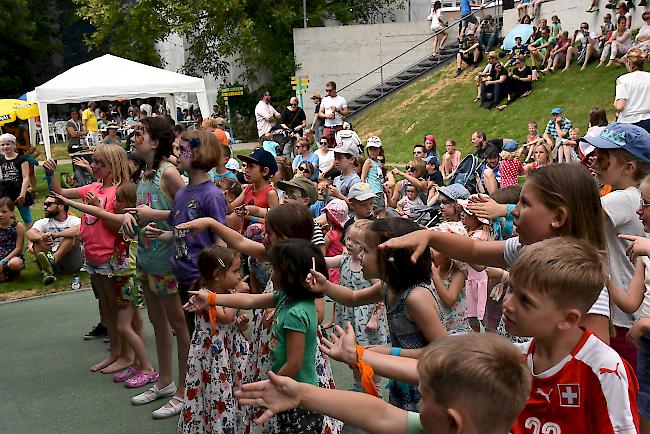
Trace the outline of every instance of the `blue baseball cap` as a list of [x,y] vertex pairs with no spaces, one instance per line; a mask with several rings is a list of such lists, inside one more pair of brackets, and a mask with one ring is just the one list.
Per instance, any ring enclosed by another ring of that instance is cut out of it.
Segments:
[[431,155],[422,159],[422,160],[425,164],[438,165],[438,160],[436,156],[435,155]]
[[257,164],[261,166],[269,168],[269,175],[273,175],[277,172],[278,168],[277,163],[275,159],[271,153],[261,148],[257,148],[249,156],[241,155],[237,155],[237,158],[242,161],[248,163]]
[[642,128],[632,124],[620,123],[612,123],[606,127],[596,135],[592,136],[588,134],[581,140],[590,144],[596,148],[607,149],[624,149],[635,157],[645,163],[650,163],[650,134]]
[[437,188],[440,193],[449,198],[455,201],[461,199],[468,199],[471,193],[463,185],[459,184],[453,184]]
[[503,150],[509,152],[513,152],[517,150],[519,146],[519,143],[516,141],[512,140],[503,144]]
[[560,107],[556,107],[551,110],[551,114],[554,115],[560,114],[562,113],[562,109]]

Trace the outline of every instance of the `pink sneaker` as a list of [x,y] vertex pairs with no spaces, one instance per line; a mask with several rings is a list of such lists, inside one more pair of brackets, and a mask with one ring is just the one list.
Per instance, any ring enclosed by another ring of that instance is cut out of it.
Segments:
[[113,380],[116,382],[123,382],[134,376],[138,371],[134,368],[133,367],[129,367],[117,373],[113,376]]
[[139,371],[133,376],[125,381],[125,387],[130,388],[138,388],[150,383],[154,383],[158,380],[159,376],[158,371],[152,370],[154,371],[148,372]]

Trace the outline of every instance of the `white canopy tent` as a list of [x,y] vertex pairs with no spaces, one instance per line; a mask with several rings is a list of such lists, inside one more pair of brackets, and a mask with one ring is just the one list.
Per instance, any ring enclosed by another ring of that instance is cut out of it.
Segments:
[[193,77],[142,64],[112,55],[107,54],[74,67],[27,93],[27,101],[37,103],[39,107],[43,139],[47,157],[51,157],[47,105],[93,101],[127,99],[151,97],[165,97],[171,116],[175,118],[176,108],[174,96],[179,94],[196,93],[200,110],[204,118],[210,117],[210,110],[203,78]]

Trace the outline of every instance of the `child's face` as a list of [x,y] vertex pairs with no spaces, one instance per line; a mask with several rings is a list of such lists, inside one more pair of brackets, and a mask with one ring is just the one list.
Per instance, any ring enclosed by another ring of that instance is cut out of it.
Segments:
[[616,158],[613,158],[607,150],[596,148],[595,153],[596,158],[591,166],[592,169],[601,184],[609,184],[615,187],[619,184],[623,170],[624,164]]
[[360,261],[362,265],[364,278],[368,280],[370,279],[379,278],[378,253],[377,247],[379,243],[379,239],[375,233],[371,231],[366,231],[361,241],[361,246],[360,251],[357,257]]
[[318,200],[325,200],[328,191],[329,183],[325,181],[322,181],[318,183]]
[[102,180],[102,181],[107,179],[111,176],[111,172],[109,168],[105,159],[97,153],[94,153],[92,158],[91,165],[92,172],[94,177],[98,180]]
[[440,208],[442,213],[442,217],[447,220],[457,221],[459,217],[455,204],[455,201],[447,196],[441,195],[440,198]]
[[572,129],[572,130],[569,131],[569,136],[572,141],[577,141],[579,137],[579,136],[578,132]]
[[641,187],[641,202],[639,208],[637,209],[637,213],[644,226],[644,232],[650,232],[650,184],[644,182]]
[[414,188],[410,188],[409,186],[406,191],[407,198],[410,200],[415,200],[417,197],[417,190]]
[[466,228],[470,231],[473,231],[477,229],[481,226],[481,223],[475,215],[470,215],[463,210],[462,212],[461,210],[461,221]]
[[185,141],[181,141],[179,145],[179,151],[178,164],[177,164],[179,171],[189,172],[191,170],[191,166],[193,159],[193,154],[192,149],[189,143]]
[[553,24],[557,24],[559,22],[559,18],[554,16],[553,18],[552,16],[552,22]]
[[520,46],[522,42],[522,39],[518,37],[519,38],[515,38],[515,42],[517,46]]
[[143,132],[141,141],[136,132],[137,139],[134,142],[134,146],[137,150],[137,154],[142,158],[146,158],[153,155],[158,144],[154,142],[145,127]]
[[115,203],[115,213],[118,214],[123,214],[125,213],[124,209],[130,206],[129,205],[129,204],[120,197],[119,198],[116,194]]
[[350,200],[350,207],[355,214],[357,218],[366,218],[370,216],[372,212],[373,198],[371,198],[363,201],[359,201],[355,199]]
[[376,147],[369,147],[368,149],[367,147],[367,152],[370,159],[376,160],[379,155],[380,151],[380,148]]
[[428,151],[432,150],[434,145],[432,141],[428,140],[425,140],[424,145],[426,150]]
[[358,231],[354,230],[350,231],[349,229],[346,239],[346,247],[350,256],[358,259],[362,249],[362,243],[363,235]]
[[418,387],[421,396],[420,407],[420,421],[422,425],[424,433],[429,434],[448,434],[457,433],[457,426],[451,424],[452,420],[449,416],[448,409],[444,406],[437,402],[434,391],[421,380]]
[[8,225],[11,221],[14,216],[14,214],[7,206],[3,206],[1,207],[0,208],[0,223],[4,226]]
[[262,167],[258,164],[247,162],[244,166],[244,177],[246,181],[250,183],[253,182],[257,182],[263,179]]
[[4,140],[0,141],[0,152],[5,155],[9,155],[11,156],[15,152],[16,144],[12,142],[7,140]]
[[240,280],[240,276],[239,271],[241,264],[240,258],[236,256],[228,268],[222,275],[219,270],[216,271],[219,285],[220,285],[221,289],[228,289],[226,290],[234,289]]
[[456,149],[454,144],[450,142],[446,142],[445,147],[446,147],[446,151],[450,154],[453,154],[456,150]]
[[516,227],[521,243],[526,245],[557,236],[556,232],[560,229],[557,211],[549,208],[543,203],[537,188],[533,185],[529,183],[525,183],[522,189],[519,201],[515,208],[512,210],[512,214],[515,218],[514,223]]
[[345,173],[348,169],[353,168],[354,161],[353,157],[346,154],[339,153],[335,153],[335,165],[340,171]]
[[537,133],[537,126],[533,124],[529,124],[528,127],[528,133],[532,135]]
[[557,334],[558,331],[557,326],[561,323],[565,322],[566,316],[566,311],[558,308],[552,299],[548,296],[537,291],[526,288],[517,284],[516,286],[511,284],[509,289],[510,297],[507,297],[503,304],[503,313],[504,323],[507,330],[511,335],[533,337],[538,339],[549,338]]

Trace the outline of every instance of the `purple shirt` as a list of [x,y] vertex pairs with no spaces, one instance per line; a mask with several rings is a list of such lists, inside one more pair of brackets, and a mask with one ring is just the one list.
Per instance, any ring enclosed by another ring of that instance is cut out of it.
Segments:
[[193,236],[189,231],[180,231],[175,229],[176,225],[203,217],[211,217],[225,225],[227,207],[227,203],[223,193],[213,182],[207,181],[197,185],[182,187],[176,194],[174,204],[168,218],[168,223],[174,227],[174,237],[172,246],[171,263],[173,271],[179,283],[185,285],[191,285],[198,276],[197,259],[203,249],[214,244],[215,240],[212,231],[203,231]]

